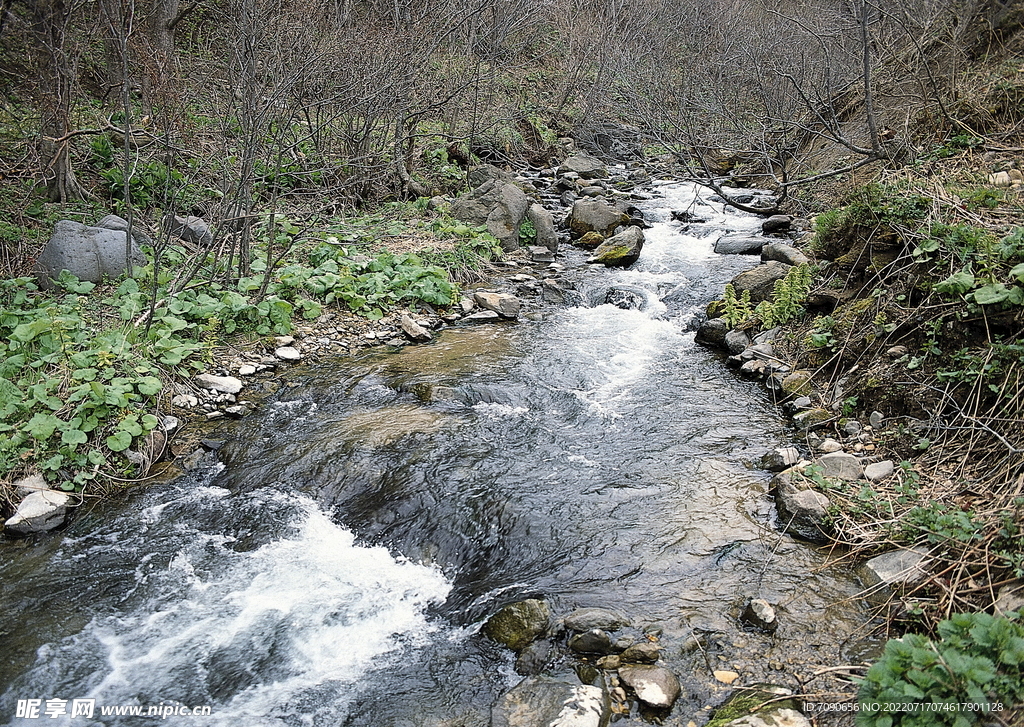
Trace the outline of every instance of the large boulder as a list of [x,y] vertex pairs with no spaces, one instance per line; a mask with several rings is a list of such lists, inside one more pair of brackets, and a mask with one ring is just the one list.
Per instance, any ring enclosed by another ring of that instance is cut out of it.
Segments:
[[61,220],[56,223],[52,236],[38,257],[35,271],[41,289],[55,288],[54,281],[65,269],[82,280],[99,284],[104,277],[115,278],[134,266],[143,266],[148,262],[136,243],[141,237],[134,235],[126,253],[126,231],[109,227],[122,223],[127,229],[127,222],[111,215],[102,220],[107,226],[88,226],[68,220]]
[[725,235],[717,240],[714,245],[714,252],[720,254],[748,254],[752,255],[760,253],[766,242],[764,238],[744,236]]
[[10,534],[23,536],[50,530],[60,526],[65,522],[70,505],[71,497],[68,493],[50,490],[40,490],[27,495],[19,504],[14,514],[5,523],[4,530]]
[[551,619],[550,608],[544,600],[528,599],[504,607],[488,619],[483,628],[483,633],[491,639],[516,651],[521,651],[530,643],[546,633]]
[[604,163],[594,157],[583,155],[578,155],[567,158],[558,169],[558,174],[562,175],[575,173],[581,179],[587,180],[592,179],[606,178],[609,176],[608,171]]
[[732,280],[732,284],[737,294],[741,294],[745,291],[749,291],[751,299],[754,303],[770,299],[776,282],[785,278],[792,266],[772,260],[761,264],[751,270],[739,274]]
[[774,260],[789,265],[795,266],[810,263],[810,259],[798,249],[790,245],[779,242],[773,242],[764,245],[761,249],[761,257],[762,261]]
[[857,574],[872,594],[880,596],[883,600],[889,595],[890,589],[906,585],[912,585],[925,579],[928,575],[928,566],[931,562],[929,550],[918,548],[903,548],[887,552],[867,560],[857,568]]
[[467,173],[467,181],[470,188],[475,189],[490,181],[507,182],[511,182],[513,178],[512,174],[490,164],[486,164],[475,167]]
[[531,677],[522,681],[502,697],[492,710],[490,727],[600,727],[606,723],[609,715],[609,704],[603,690],[597,687],[542,677]]
[[482,309],[498,313],[502,318],[511,319],[517,319],[521,310],[521,303],[520,299],[513,295],[493,292],[476,292],[473,297],[474,302]]
[[608,267],[628,267],[638,260],[644,244],[644,233],[638,227],[630,226],[620,233],[609,238],[595,249],[592,256],[586,260],[588,264],[602,264]]
[[529,200],[523,191],[514,184],[492,178],[474,189],[469,196],[456,199],[452,204],[452,215],[473,226],[486,226],[487,231],[499,241],[503,250],[507,252],[518,249],[520,226],[526,217],[530,204]]
[[826,454],[819,458],[816,463],[819,467],[823,476],[848,481],[856,481],[863,475],[864,469],[858,457],[848,453],[838,451]]
[[590,232],[596,232],[605,237],[610,236],[618,226],[629,223],[631,218],[626,212],[605,201],[592,199],[584,199],[574,203],[567,220],[568,227],[573,238],[578,239]]
[[726,348],[725,338],[730,330],[730,328],[725,318],[710,318],[701,324],[695,336],[695,342],[719,348]]
[[620,667],[619,676],[623,683],[632,689],[639,700],[652,707],[663,709],[670,708],[679,697],[681,690],[679,681],[675,674],[663,667],[644,665],[630,665]]
[[558,238],[551,212],[547,210],[539,204],[534,203],[530,205],[527,214],[536,231],[536,244],[546,248],[553,253],[558,251]]

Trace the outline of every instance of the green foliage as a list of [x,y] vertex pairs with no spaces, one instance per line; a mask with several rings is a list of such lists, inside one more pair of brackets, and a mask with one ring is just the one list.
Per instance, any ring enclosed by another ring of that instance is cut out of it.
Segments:
[[873,229],[883,226],[888,228],[903,227],[924,219],[931,209],[931,199],[896,188],[875,184],[868,184],[857,189],[848,197],[844,206],[821,214],[816,218],[816,232],[814,248],[830,257],[837,252],[836,246],[846,240],[858,237],[864,228]]
[[744,290],[740,296],[737,296],[734,286],[730,283],[725,286],[723,300],[724,308],[724,312],[723,316],[730,327],[734,328],[753,316],[754,310],[751,304],[750,293],[748,290]]
[[[173,205],[177,207],[189,207],[201,197],[200,191],[179,171],[158,160],[141,161],[132,159],[129,183],[130,202],[135,207],[143,209]],[[125,203],[123,150],[115,148],[108,135],[96,136],[90,143],[90,161],[97,170],[111,199]]]
[[755,317],[759,319],[762,327],[767,329],[784,324],[803,315],[805,311],[802,305],[809,293],[813,275],[810,266],[804,264],[791,268],[787,273],[786,277],[775,282],[772,295],[770,300],[760,302],[754,311]]
[[806,340],[806,344],[812,348],[821,348],[834,349],[838,343],[833,333],[838,322],[831,316],[819,316],[814,321],[813,327]]
[[983,145],[984,141],[976,136],[967,134],[957,134],[952,136],[942,144],[923,156],[923,160],[932,161],[953,157],[966,151],[974,149]]
[[531,221],[526,220],[520,225],[519,241],[522,246],[530,246],[536,244],[537,230]]
[[1024,228],[1019,228],[999,241],[986,231],[968,226],[933,225],[927,238],[921,241],[913,253],[923,261],[929,261],[931,253],[938,252],[944,259],[952,257],[964,267],[933,286],[936,292],[982,306],[1005,308],[1024,305],[1024,262],[1011,266],[1015,261],[1024,257]]
[[1021,667],[1024,662],[1024,627],[1018,614],[996,617],[982,613],[957,614],[938,625],[938,640],[933,640],[914,633],[888,642],[883,657],[870,668],[861,683],[857,698],[861,708],[856,717],[857,727],[930,727],[941,725],[968,727],[988,719],[988,710],[1010,710],[1024,702],[1024,680]]
[[1007,399],[1015,398],[1022,382],[1024,367],[1024,345],[1013,339],[1006,341],[996,339],[982,348],[973,349],[963,348],[950,354],[944,359],[945,367],[936,372],[940,382],[958,382],[972,386],[982,385],[991,392]]

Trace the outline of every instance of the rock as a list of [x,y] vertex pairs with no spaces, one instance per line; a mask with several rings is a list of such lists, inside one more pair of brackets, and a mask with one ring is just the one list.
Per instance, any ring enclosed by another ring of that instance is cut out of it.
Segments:
[[770,484],[770,488],[774,492],[780,527],[786,532],[813,543],[822,543],[830,541],[826,525],[827,511],[831,503],[826,496],[812,489],[810,482],[804,479],[797,468],[791,468],[776,475]]
[[609,238],[595,249],[592,256],[585,262],[589,264],[603,264],[607,267],[628,267],[638,260],[644,244],[644,232],[637,227],[631,226],[624,231]]
[[1002,587],[998,592],[994,607],[995,615],[1004,615],[1011,612],[1019,612],[1024,611],[1024,580],[1019,579]]
[[516,651],[520,651],[533,641],[547,632],[551,616],[549,606],[544,600],[528,599],[523,601],[507,605],[489,618],[483,627],[483,633],[491,639]]
[[280,360],[292,362],[300,360],[302,357],[301,353],[296,348],[289,346],[282,346],[275,350],[274,355]]
[[812,727],[811,721],[798,710],[789,708],[779,708],[777,709],[769,709],[741,717],[727,723],[722,727]]
[[604,304],[609,304],[624,310],[644,310],[649,306],[648,302],[647,293],[643,289],[632,286],[619,285],[609,288],[606,293],[604,299]]
[[[99,220],[94,227],[123,232],[127,232],[129,226],[127,221],[119,216],[112,214],[108,214]],[[132,237],[135,242],[140,245],[152,245],[154,240],[143,230],[137,219],[133,221]]]
[[596,232],[605,237],[612,235],[617,227],[629,222],[629,215],[607,202],[601,200],[585,199],[574,203],[567,219],[567,224],[574,239],[582,238],[587,232]]
[[622,682],[634,691],[639,700],[652,707],[663,709],[669,709],[680,696],[680,685],[677,677],[671,671],[662,667],[645,665],[625,665],[619,668],[619,676]]
[[97,226],[91,227],[67,220],[56,222],[52,236],[37,258],[35,269],[36,277],[41,288],[48,290],[55,286],[54,282],[63,270],[67,270],[81,280],[98,283],[105,277],[115,278],[134,266],[143,266],[148,262],[137,245],[134,235],[126,260],[126,231]]
[[559,166],[557,171],[558,175],[577,174],[579,179],[586,180],[608,178],[608,171],[603,162],[596,158],[584,155],[576,155],[568,158]]
[[223,411],[228,417],[235,419],[239,419],[248,414],[248,408],[243,405],[232,405],[224,408]]
[[525,679],[504,695],[492,709],[490,727],[600,727],[605,724],[609,715],[603,691],[599,687],[577,684],[539,676]]
[[520,226],[527,214],[530,204],[524,192],[514,184],[494,179],[490,179],[474,189],[467,197],[459,197],[452,204],[452,216],[474,226],[486,226],[488,232],[498,240],[503,250],[507,252],[518,249]]
[[854,419],[849,419],[843,425],[843,430],[846,435],[851,437],[859,434],[862,428],[860,422]]
[[599,668],[610,671],[614,671],[620,668],[622,664],[622,658],[618,655],[613,654],[611,655],[607,655],[602,657],[597,660],[596,664]]
[[727,321],[723,318],[710,318],[702,323],[698,329],[695,336],[695,342],[719,348],[726,348],[725,339],[729,329]]
[[866,588],[887,596],[886,589],[893,587],[918,583],[928,575],[926,568],[929,562],[929,551],[922,548],[902,548],[873,557],[861,564],[856,570]]
[[752,302],[756,303],[770,298],[773,292],[775,282],[784,278],[792,266],[772,260],[761,264],[751,270],[741,273],[732,279],[732,284],[738,296],[745,291],[749,291]]
[[764,455],[761,460],[761,467],[771,472],[781,472],[797,464],[800,460],[800,453],[794,446],[777,448]]
[[885,460],[880,462],[870,464],[865,467],[863,474],[866,479],[872,482],[879,482],[892,475],[895,469],[894,463],[890,460]]
[[536,231],[536,245],[547,248],[552,254],[558,251],[558,237],[551,212],[546,209],[539,204],[533,202],[528,209],[527,216]]
[[581,632],[593,629],[601,629],[612,631],[631,625],[629,619],[616,611],[600,608],[582,608],[572,612],[564,620],[565,627],[570,630]]
[[175,215],[170,215],[164,218],[163,223],[165,229],[169,235],[178,237],[185,241],[201,247],[209,247],[213,242],[213,235],[207,223],[201,217],[191,216],[182,217]]
[[777,614],[773,606],[763,599],[752,599],[745,608],[741,618],[746,623],[758,629],[767,633],[772,633],[776,631],[778,626]]
[[554,253],[546,247],[538,246],[529,246],[529,252],[532,262],[538,262],[549,263],[554,261]]
[[558,304],[562,304],[567,302],[566,290],[560,285],[558,281],[551,279],[546,279],[541,282],[541,287],[542,297],[545,302]]
[[622,663],[633,663],[652,664],[658,661],[660,657],[660,650],[658,646],[651,642],[640,642],[630,646],[623,651],[620,656]]
[[989,175],[988,180],[989,184],[996,187],[1017,187],[1024,184],[1024,175],[1020,170],[1014,169],[1000,171]]
[[478,292],[474,294],[474,302],[485,310],[497,312],[502,318],[511,319],[517,319],[521,310],[521,302],[516,296],[505,294],[490,292]]
[[18,495],[23,497],[38,492],[50,489],[43,476],[38,473],[33,473],[13,483],[15,490]]
[[12,516],[5,521],[4,530],[13,535],[23,536],[48,531],[60,526],[65,522],[70,505],[71,497],[68,493],[50,490],[32,492],[22,499]]
[[255,365],[249,364],[245,364],[240,366],[238,370],[238,374],[242,376],[249,376],[253,375],[258,371]]
[[491,181],[502,182],[510,182],[514,179],[510,173],[490,164],[486,164],[475,167],[467,173],[467,182],[470,188],[475,189]]
[[275,336],[273,340],[277,347],[289,346],[293,345],[296,340],[294,336],[288,335],[282,335],[280,336]]
[[804,370],[798,370],[790,373],[783,380],[783,391],[787,394],[793,396],[805,396],[812,392],[812,372]]
[[793,419],[795,424],[802,429],[806,430],[810,430],[823,425],[832,419],[832,414],[828,410],[821,408],[812,408],[794,415]]
[[863,466],[856,456],[843,452],[835,452],[824,455],[818,459],[816,463],[819,467],[823,476],[848,481],[858,480],[864,472]]
[[238,394],[242,389],[243,385],[242,381],[234,377],[228,376],[224,377],[207,374],[200,374],[195,377],[196,384],[201,388],[228,394]]
[[815,448],[818,452],[826,453],[843,452],[843,444],[832,438],[826,438],[817,444]]
[[579,246],[590,249],[594,249],[604,242],[605,236],[598,232],[594,231],[591,231],[584,234],[577,242]]
[[515,662],[515,669],[518,674],[525,676],[533,676],[541,673],[553,657],[554,649],[552,642],[546,639],[541,639],[531,643],[522,650]]
[[416,342],[428,342],[432,340],[433,336],[430,331],[419,325],[408,313],[403,313],[400,323],[401,330],[412,340]]
[[765,234],[770,234],[788,231],[792,222],[792,216],[779,214],[781,215],[773,215],[762,223],[762,232]]
[[761,684],[755,687],[735,690],[722,706],[713,713],[711,723],[723,727],[810,727],[810,723],[797,709],[797,701],[792,699],[780,700],[780,697],[792,696],[792,690],[773,685]]
[[737,672],[725,670],[715,670],[713,675],[717,681],[729,685],[735,682],[740,676]]
[[765,245],[761,250],[761,257],[762,261],[777,261],[789,265],[797,266],[803,264],[809,264],[810,260],[805,254],[793,246],[777,242],[773,242]]
[[743,237],[726,235],[720,238],[714,245],[714,252],[720,254],[748,254],[753,255],[761,252],[766,240],[762,238]]
[[743,352],[751,343],[749,336],[745,331],[735,329],[729,331],[724,338],[724,342],[727,349],[732,355],[737,355]]
[[502,320],[501,316],[496,311],[484,310],[466,316],[463,320],[470,323],[475,323],[496,322]]
[[884,419],[884,415],[877,411],[873,411],[869,416],[869,423],[872,428],[876,430],[882,426]]
[[601,629],[594,628],[572,636],[568,642],[568,646],[571,651],[582,654],[607,654],[616,653],[623,650],[616,648],[611,638],[607,632]]

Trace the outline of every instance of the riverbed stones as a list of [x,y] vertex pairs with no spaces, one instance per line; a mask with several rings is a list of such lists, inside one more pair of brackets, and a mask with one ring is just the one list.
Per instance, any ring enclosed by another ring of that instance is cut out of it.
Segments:
[[867,465],[864,469],[864,478],[872,482],[880,482],[892,475],[895,469],[894,463],[890,460],[885,460]]
[[528,209],[527,216],[536,231],[536,245],[547,248],[552,254],[558,251],[558,237],[551,212],[539,204],[533,202]]
[[639,227],[631,226],[621,232],[607,239],[593,251],[593,255],[585,261],[589,264],[602,264],[608,267],[629,267],[639,259],[645,240],[643,231]]
[[857,573],[866,587],[875,591],[898,586],[914,584],[927,577],[926,567],[929,562],[929,551],[923,548],[900,548],[874,557],[861,564],[857,569]]
[[816,460],[821,472],[824,477],[840,479],[846,481],[854,481],[859,479],[865,471],[858,457],[844,452],[834,452],[823,456]]
[[577,239],[582,238],[587,232],[596,232],[606,238],[614,233],[616,228],[629,222],[629,215],[608,202],[594,199],[585,199],[574,202],[567,219],[567,224],[573,238]]
[[785,394],[792,396],[805,396],[812,392],[812,372],[804,370],[798,370],[790,373],[782,380],[782,387]]
[[431,341],[433,337],[432,333],[426,328],[417,323],[408,313],[404,313],[399,324],[403,332],[413,341],[419,343],[423,343]]
[[490,727],[599,727],[606,723],[609,709],[604,692],[600,687],[578,684],[546,677],[537,676],[525,679],[503,696],[492,710]]
[[781,280],[785,277],[792,266],[774,260],[770,260],[759,265],[751,270],[741,273],[733,278],[732,285],[738,295],[749,290],[751,301],[755,303],[770,299],[772,295],[775,282]]
[[549,263],[554,261],[554,253],[549,248],[542,246],[531,246],[528,251],[532,262],[543,263]]
[[23,498],[12,516],[5,522],[4,531],[13,535],[24,536],[51,530],[60,526],[65,522],[71,503],[71,497],[68,493],[50,490],[40,490],[32,493]]
[[243,387],[243,383],[240,379],[229,376],[218,376],[210,374],[198,374],[194,380],[197,386],[201,388],[221,393],[234,395],[239,393]]
[[798,710],[796,700],[780,698],[792,695],[792,691],[778,685],[760,684],[753,687],[734,691],[730,696],[712,715],[712,722],[723,727],[810,727],[809,721]]
[[35,272],[40,287],[46,290],[52,289],[61,272],[66,270],[81,280],[98,283],[105,277],[114,278],[135,267],[145,265],[147,260],[136,243],[135,235],[126,253],[126,231],[99,225],[89,226],[68,220],[57,221],[50,239],[37,258]]
[[564,624],[567,629],[580,632],[595,629],[602,629],[612,631],[631,625],[629,619],[617,612],[609,609],[599,608],[582,608],[574,611],[564,618]]
[[751,341],[748,334],[745,331],[734,329],[727,332],[724,338],[725,347],[732,355],[739,355],[750,345]]
[[663,667],[648,665],[622,665],[619,670],[619,677],[624,684],[633,690],[638,699],[649,706],[660,709],[668,709],[673,705],[680,695],[681,691],[679,680],[674,673]]
[[788,231],[792,222],[792,216],[780,214],[771,216],[762,223],[762,232],[765,234],[773,234]]
[[660,657],[660,648],[655,644],[648,641],[643,641],[632,645],[625,649],[619,656],[622,663],[653,664],[657,662]]
[[521,651],[530,643],[547,632],[551,617],[550,608],[546,602],[538,599],[528,599],[523,601],[507,605],[489,618],[483,628],[483,633],[491,639],[516,651]]
[[604,242],[605,236],[598,232],[594,231],[586,232],[575,244],[588,249],[594,249]]
[[778,474],[771,480],[770,489],[774,492],[780,527],[786,532],[813,543],[823,543],[828,541],[826,522],[828,508],[831,504],[826,496],[812,489],[810,481],[803,477],[798,467],[793,467]]
[[521,311],[521,301],[515,296],[507,294],[492,292],[478,292],[474,294],[474,300],[476,304],[485,310],[492,311],[496,313],[503,318],[513,320],[518,318]]
[[463,321],[470,323],[482,323],[497,322],[503,319],[497,312],[489,310],[482,310],[463,317]]
[[468,196],[457,198],[452,204],[452,216],[474,226],[485,226],[488,232],[496,238],[504,251],[509,252],[519,249],[519,233],[521,224],[526,217],[530,204],[529,199],[522,190],[513,183],[492,178],[475,188]]
[[814,429],[824,425],[824,424],[832,419],[832,413],[828,410],[820,407],[816,407],[797,413],[793,418],[794,423],[800,428],[806,430]]
[[623,648],[617,648],[608,632],[598,628],[594,628],[571,636],[567,644],[570,650],[579,654],[597,654],[602,655],[622,652]]
[[555,651],[553,643],[548,639],[539,639],[528,644],[519,654],[515,663],[516,673],[525,676],[534,676],[541,673],[554,656]]
[[776,612],[773,606],[764,599],[751,599],[747,604],[741,617],[743,622],[765,633],[774,633],[778,627],[778,621]]
[[771,472],[781,472],[797,464],[800,460],[800,454],[796,447],[788,446],[790,447],[779,447],[765,454],[761,460],[761,467]]
[[761,249],[761,257],[762,261],[767,261],[774,260],[789,265],[798,266],[796,265],[807,264],[811,261],[807,256],[795,247],[779,242],[774,242],[764,245]]
[[723,318],[709,318],[702,323],[698,329],[695,336],[695,342],[719,348],[725,347],[725,338],[730,329],[727,321]]

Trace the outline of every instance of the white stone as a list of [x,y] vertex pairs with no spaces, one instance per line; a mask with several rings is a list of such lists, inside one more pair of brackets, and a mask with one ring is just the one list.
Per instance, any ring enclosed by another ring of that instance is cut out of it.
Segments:
[[232,394],[236,394],[240,392],[243,386],[242,381],[234,377],[224,377],[207,374],[201,374],[195,377],[196,384],[201,388],[223,393]]
[[33,492],[25,497],[18,506],[13,516],[6,521],[5,530],[18,535],[25,535],[47,531],[60,526],[64,523],[71,498],[68,493],[49,490]]
[[806,716],[796,710],[782,708],[765,713],[744,716],[727,723],[726,727],[811,727],[811,722]]
[[877,590],[879,586],[884,587],[916,583],[928,576],[925,567],[929,561],[929,551],[922,549],[905,548],[888,552],[872,558],[861,565],[857,571],[867,588]]
[[36,492],[50,489],[42,475],[38,473],[34,473],[14,483],[18,495],[22,496],[26,496]]
[[257,367],[251,364],[246,364],[239,367],[238,371],[239,375],[244,376],[249,376],[254,375],[257,371]]
[[275,349],[275,356],[284,361],[299,361],[302,357],[301,353],[293,347],[289,346],[283,346]]
[[864,469],[864,477],[871,482],[880,482],[893,474],[895,468],[894,463],[890,460],[885,460],[880,462],[869,464]]

